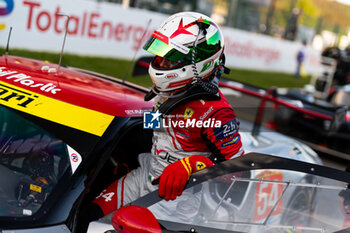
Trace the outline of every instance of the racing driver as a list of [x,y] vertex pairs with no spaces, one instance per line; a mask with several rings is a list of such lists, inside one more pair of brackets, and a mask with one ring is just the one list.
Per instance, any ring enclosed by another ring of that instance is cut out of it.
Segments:
[[[160,26],[151,36],[144,46],[145,50],[155,55],[149,67],[149,74],[154,84],[151,90],[145,97],[146,102],[155,97],[154,104],[153,118],[155,119],[160,116],[164,119],[161,127],[153,131],[153,144],[151,154],[140,154],[138,159],[141,166],[115,181],[96,198],[82,213],[82,220],[87,223],[110,213],[117,209],[154,190],[159,189],[159,195],[166,200],[173,200],[181,194],[191,174],[195,172],[225,160],[235,158],[244,154],[238,129],[239,123],[231,106],[218,89],[218,80],[223,72],[229,71],[224,65],[224,37],[219,27],[207,16],[192,12],[183,12],[171,16],[163,22]],[[79,232],[86,230],[86,226],[80,222],[79,226],[85,228]]]

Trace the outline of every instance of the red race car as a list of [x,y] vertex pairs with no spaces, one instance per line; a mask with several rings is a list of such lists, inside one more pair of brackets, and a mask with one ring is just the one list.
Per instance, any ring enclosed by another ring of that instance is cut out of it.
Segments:
[[[152,109],[152,104],[143,100],[148,90],[133,84],[99,74],[26,58],[2,55],[0,59],[0,229],[4,232],[76,232],[78,212],[113,181],[137,166],[137,155],[143,152],[149,152],[152,144],[152,130],[143,128],[143,112]],[[107,217],[90,224],[88,232],[105,232],[113,230],[112,222],[118,232],[309,232],[334,232],[346,228],[347,185],[350,179],[349,173],[321,166],[317,154],[304,144],[275,132],[262,131],[258,135],[242,129],[241,136],[246,152],[259,152],[265,154],[249,153],[237,159],[224,162],[195,174],[190,180],[183,195],[174,202],[163,201],[156,191],[137,200],[134,205],[146,207],[152,212],[139,227],[131,223],[132,219],[122,222],[120,216],[137,216],[139,208],[143,217],[143,208],[134,207],[118,211],[112,221]],[[241,128],[252,126],[242,121]]]

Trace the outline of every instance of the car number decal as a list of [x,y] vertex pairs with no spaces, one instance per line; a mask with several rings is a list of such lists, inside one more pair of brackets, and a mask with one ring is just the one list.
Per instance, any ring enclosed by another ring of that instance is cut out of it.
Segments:
[[[258,221],[264,219],[269,216],[270,212],[272,211],[271,216],[274,216],[280,214],[282,210],[282,198],[280,201],[279,199],[282,194],[283,190],[283,184],[275,183],[269,183],[268,180],[279,181],[283,181],[283,176],[281,171],[273,171],[265,170],[258,174],[257,178],[265,180],[266,182],[257,183],[255,202],[254,217],[254,221]],[[275,206],[278,201],[277,207]]]
[[99,136],[101,136],[110,124],[114,117],[106,114],[85,108],[71,104],[29,91],[7,83],[0,81],[0,104],[38,117],[80,130]]

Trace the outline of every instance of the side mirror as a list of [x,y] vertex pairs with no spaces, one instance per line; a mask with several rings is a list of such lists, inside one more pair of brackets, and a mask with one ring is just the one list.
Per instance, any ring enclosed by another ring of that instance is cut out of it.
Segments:
[[161,233],[162,231],[160,226],[158,222],[154,216],[151,211],[144,207],[138,206],[127,206],[119,209],[113,214],[112,219],[112,224],[115,230],[119,233]]

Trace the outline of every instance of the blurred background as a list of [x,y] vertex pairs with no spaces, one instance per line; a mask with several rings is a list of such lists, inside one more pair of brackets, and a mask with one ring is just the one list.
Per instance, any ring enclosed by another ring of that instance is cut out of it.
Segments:
[[[177,0],[54,0],[50,1],[38,0],[0,0],[0,48],[3,52],[6,47],[10,28],[13,28],[10,42],[11,54],[31,57],[58,63],[58,54],[61,50],[67,20],[66,16],[70,16],[67,38],[64,49],[63,64],[87,69],[132,81],[145,86],[151,86],[149,78],[145,76],[136,78],[131,75],[131,67],[136,59],[147,54],[142,50],[142,46],[149,36],[158,25],[171,14],[183,11],[194,11],[206,14],[222,27],[225,38],[226,64],[232,71],[227,78],[266,88],[272,85],[283,87],[302,87],[311,82],[314,76],[321,76],[327,71],[327,76],[334,76],[337,67],[343,66],[341,82],[345,83],[350,82],[350,0]],[[298,70],[297,56],[301,50],[304,54],[303,66]],[[330,57],[334,61],[327,61],[331,67],[324,67],[323,57]]]
[[[316,49],[323,50],[325,47],[337,45],[344,50],[350,43],[350,0],[254,0],[169,0],[105,0],[128,7],[140,8],[167,14],[172,14],[181,11],[195,11],[203,13],[209,16],[220,25],[231,27],[243,30],[267,35],[293,41],[306,41]],[[101,2],[104,0],[96,0],[95,1]]]

